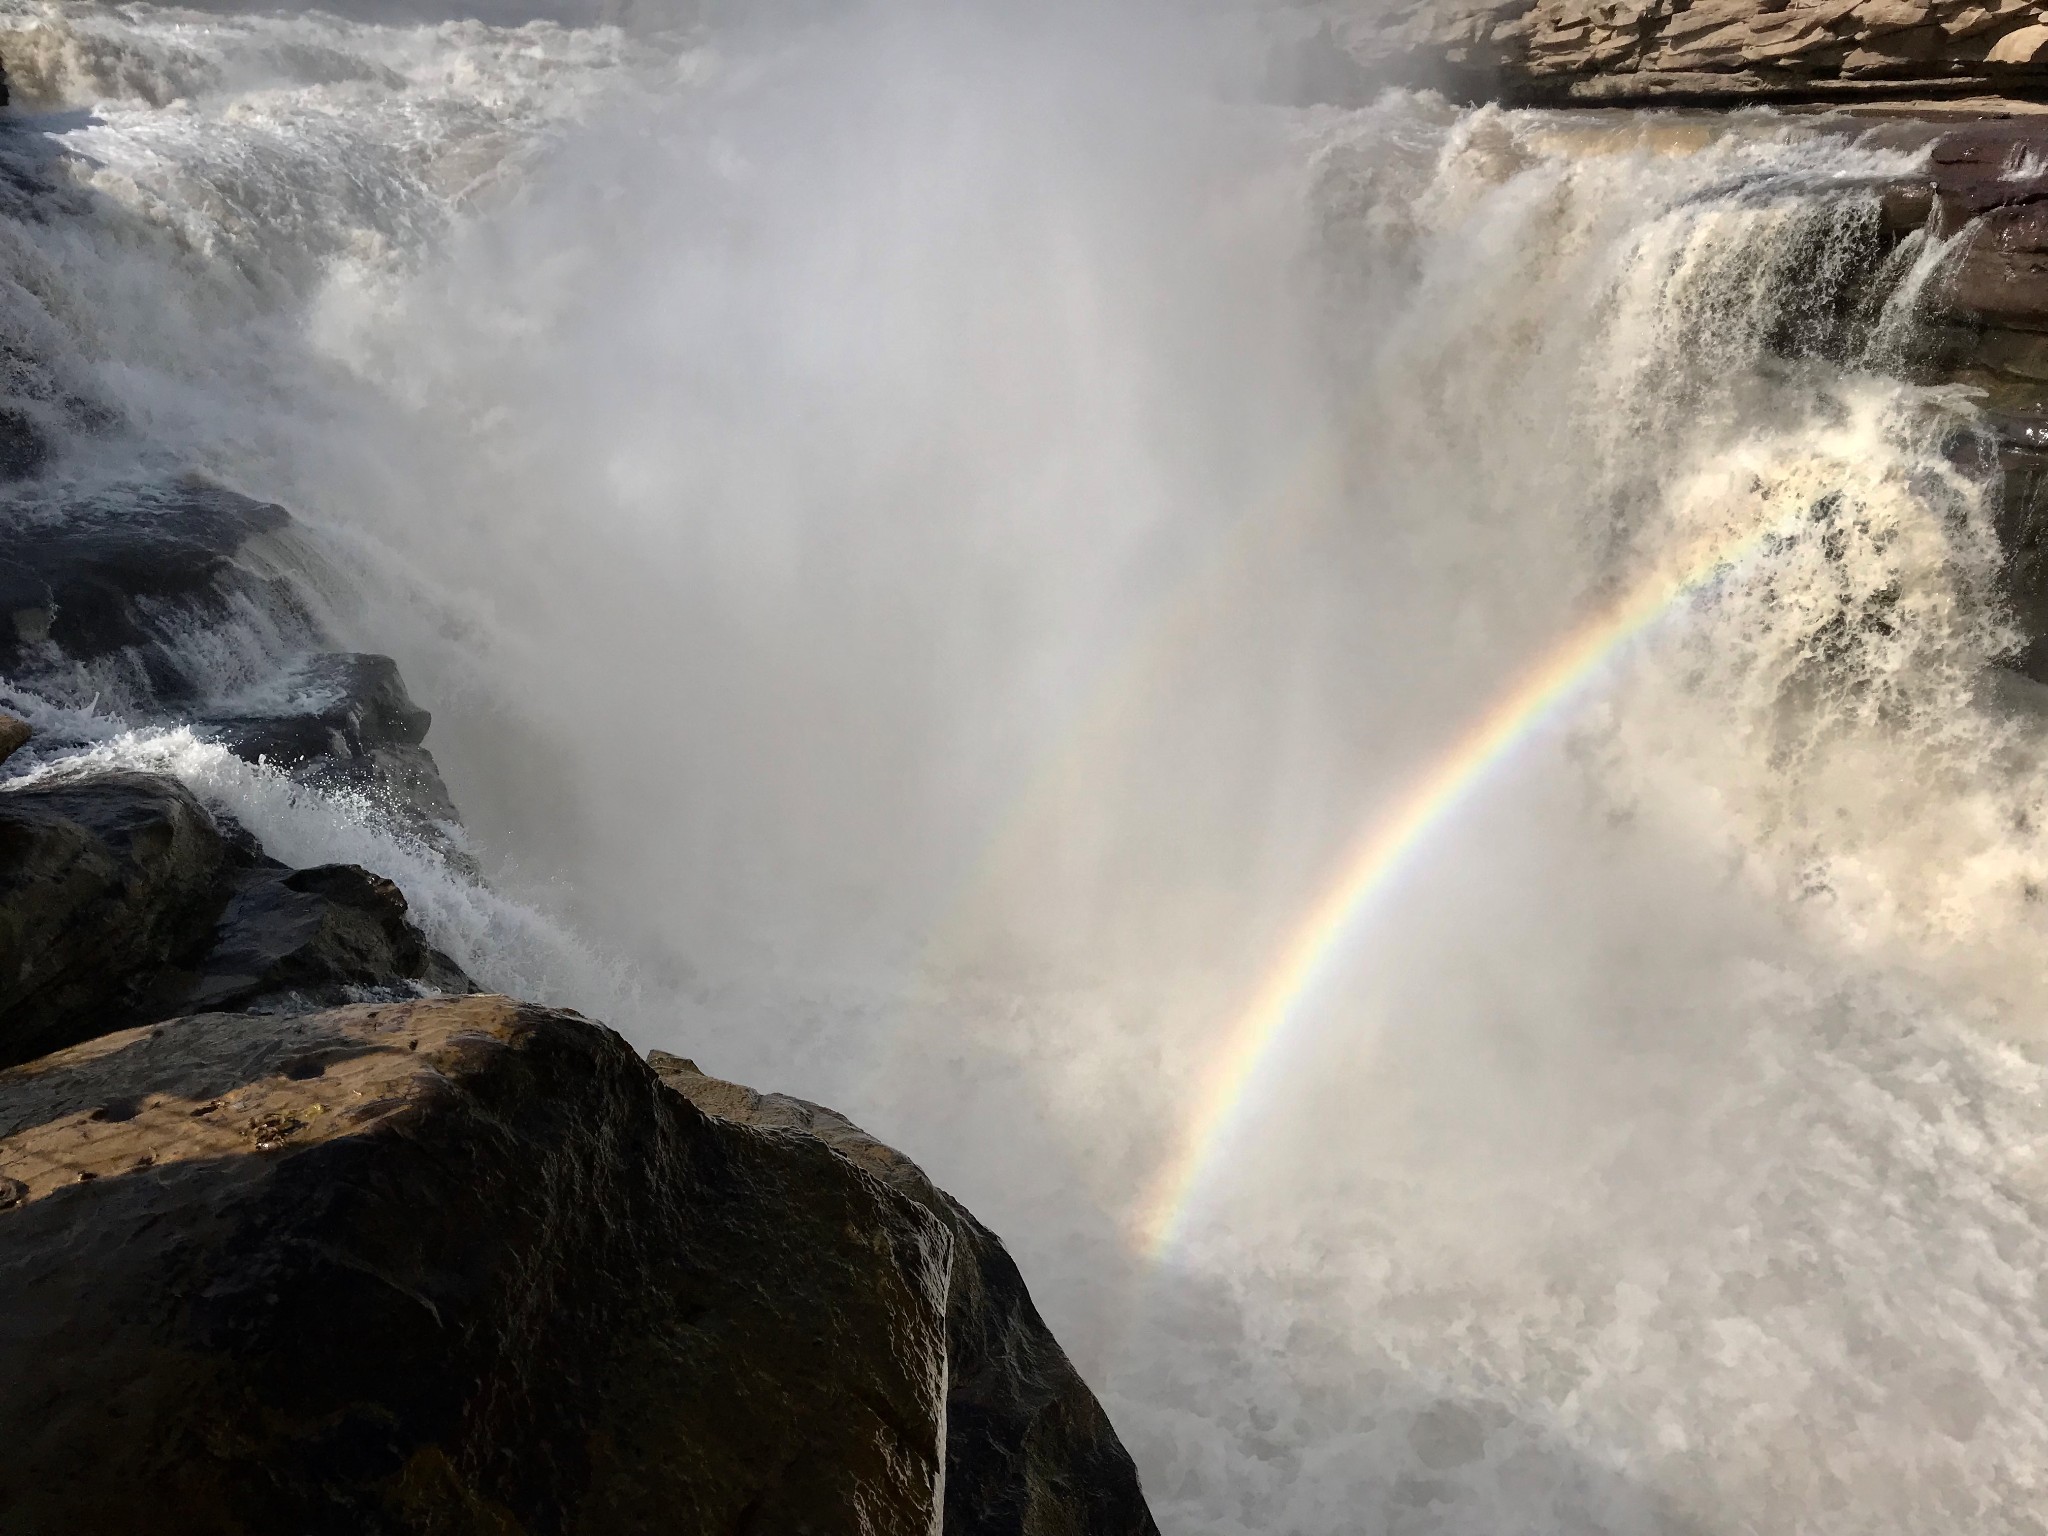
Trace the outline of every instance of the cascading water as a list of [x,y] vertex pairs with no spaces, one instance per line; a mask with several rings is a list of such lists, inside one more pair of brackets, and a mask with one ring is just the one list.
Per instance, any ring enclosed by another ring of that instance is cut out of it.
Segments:
[[[1938,249],[1884,249],[1873,188],[1909,158],[1785,119],[1470,113],[1402,94],[1362,111],[1273,109],[1215,83],[1226,17],[1016,18],[906,6],[724,29],[243,16],[8,3],[0,45],[28,109],[1,134],[0,327],[9,395],[61,444],[9,516],[107,478],[194,469],[303,513],[306,602],[349,639],[402,660],[490,885],[389,825],[125,708],[118,676],[52,682],[28,705],[100,758],[175,771],[292,862],[347,857],[399,879],[431,934],[486,983],[567,1003],[719,1072],[831,1102],[911,1153],[1000,1230],[1139,1461],[1165,1530],[1219,1532],[2036,1531],[2048,1424],[2037,970],[2048,916],[2042,725],[2010,678],[1986,485],[1956,465],[1972,402],[1890,377]],[[1407,859],[1367,884],[1205,1136],[1190,1120],[1213,1060],[1373,817],[1417,784],[1441,786]],[[1593,635],[1560,703],[1511,710],[1483,773],[1454,744],[1572,636]],[[233,696],[288,635],[195,635],[185,657],[201,691]],[[1652,613],[1600,628],[1674,571]]]

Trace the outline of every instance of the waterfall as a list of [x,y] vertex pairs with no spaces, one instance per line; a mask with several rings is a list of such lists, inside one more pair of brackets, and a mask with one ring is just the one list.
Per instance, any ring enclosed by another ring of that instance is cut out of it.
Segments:
[[[430,937],[485,983],[570,1006],[723,1075],[829,1102],[911,1155],[999,1230],[1135,1456],[1169,1533],[2028,1532],[2048,1443],[2038,976],[2048,930],[2048,710],[2017,676],[1979,401],[1908,374],[1940,243],[1886,232],[1881,189],[1916,163],[1837,122],[1766,114],[1515,113],[1396,91],[1359,110],[1277,108],[1238,86],[1226,21],[884,4],[721,28],[686,16],[527,22],[236,15],[3,0],[0,37],[19,105],[0,133],[0,412],[48,447],[4,493],[18,524],[109,486],[191,474],[293,508],[302,528],[270,556],[309,622],[401,662],[466,827],[452,854],[153,716],[116,670],[6,680],[56,748],[7,769],[45,774],[83,758],[174,772],[292,863],[347,858],[397,879]],[[1173,1243],[1148,1249],[1142,1219],[1218,1050],[1373,817],[1451,762],[1455,742],[1565,641],[1675,571],[1667,600],[1596,650],[1348,918],[1190,1183]],[[255,613],[190,634],[180,662],[197,697],[234,699],[303,638]]]

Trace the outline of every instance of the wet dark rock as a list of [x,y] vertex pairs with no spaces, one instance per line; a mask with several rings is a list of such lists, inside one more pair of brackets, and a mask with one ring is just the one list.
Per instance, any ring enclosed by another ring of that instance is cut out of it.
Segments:
[[204,681],[189,674],[180,643],[193,629],[258,612],[274,627],[310,632],[311,624],[288,581],[252,557],[255,541],[284,530],[292,521],[284,509],[211,487],[192,485],[111,490],[64,506],[12,512],[0,543],[0,671],[30,689],[77,672],[78,665],[116,658],[141,702],[166,705],[195,698]]
[[130,1022],[141,994],[159,974],[203,950],[224,901],[224,881],[231,852],[204,808],[178,784],[147,775],[121,773],[24,787],[0,795],[0,1064],[18,1063]]
[[[73,707],[93,703],[139,724],[190,724],[220,739],[245,760],[266,762],[317,788],[365,794],[385,806],[401,829],[462,861],[450,832],[459,818],[432,756],[422,743],[431,717],[411,700],[390,657],[332,652],[300,591],[307,550],[291,541],[292,517],[283,509],[209,485],[113,487],[54,506],[18,508],[0,535],[0,672],[21,689]],[[213,697],[224,655],[259,679],[227,701]]]
[[318,787],[361,792],[377,798],[407,831],[438,844],[460,819],[431,753],[422,745],[432,716],[412,701],[392,658],[373,654],[330,653],[304,657],[266,683],[261,690],[227,708],[202,714],[194,723],[247,761],[268,763]]
[[[44,469],[52,456],[52,446],[46,430],[33,413],[18,403],[0,403],[0,481],[17,481],[33,477]],[[4,86],[0,86],[0,106],[4,106]]]
[[470,983],[453,961],[428,945],[409,920],[407,899],[393,882],[353,865],[329,865],[292,870],[267,861],[239,875],[191,980],[169,976],[151,993],[149,1011],[159,1014],[222,1010],[294,1012],[355,1001],[380,990],[398,996],[471,991]]
[[0,791],[0,1038],[0,1064],[13,1064],[143,1021],[201,1008],[272,1009],[347,1001],[366,995],[415,996],[424,991],[467,991],[468,980],[409,923],[404,896],[389,882],[350,865],[291,870],[255,850],[172,779],[119,771],[46,780]]
[[496,1536],[653,1531],[927,1536],[936,1527],[946,1418],[948,1224],[812,1136],[759,1129],[707,1114],[667,1089],[618,1037],[577,1017],[491,997],[469,997],[268,1019],[209,1014],[129,1032],[0,1075],[0,1294],[0,1530],[323,1536],[427,1531]]
[[948,1365],[945,1536],[1019,1536],[1056,1531],[1082,1536],[1157,1536],[1134,1466],[1100,1406],[1034,1308],[1020,1273],[998,1238],[908,1159],[830,1109],[784,1095],[762,1093],[704,1074],[683,1058],[656,1050],[648,1059],[660,1080],[711,1117],[758,1130],[813,1138],[942,1220],[953,1235],[953,1262],[946,1306]]
[[245,713],[207,716],[201,721],[230,743],[238,755],[292,768],[323,756],[341,758],[363,755],[381,746],[414,746],[423,742],[431,721],[430,714],[413,703],[391,658],[365,654],[324,654],[306,658],[265,688],[268,699],[255,701]]

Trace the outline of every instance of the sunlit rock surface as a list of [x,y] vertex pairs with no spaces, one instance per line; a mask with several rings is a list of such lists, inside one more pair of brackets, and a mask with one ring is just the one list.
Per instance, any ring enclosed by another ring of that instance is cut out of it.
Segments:
[[0,1074],[0,1426],[11,1451],[0,1473],[0,1528],[11,1530],[279,1531],[925,1533],[1151,1532],[1130,1462],[1041,1323],[999,1244],[909,1164],[830,1112],[713,1082],[668,1059],[657,1075],[614,1034],[572,1015],[482,995],[340,1009],[286,1019],[204,1014],[110,1036]]
[[2048,31],[2038,5],[2021,0],[1390,0],[1328,0],[1306,9],[1322,28],[1303,48],[1303,74],[1325,93],[1368,90],[1372,81],[1391,77],[1438,85],[1472,97],[1498,96],[1524,104],[1712,103],[1869,99],[1906,94],[1948,96],[2048,89]]

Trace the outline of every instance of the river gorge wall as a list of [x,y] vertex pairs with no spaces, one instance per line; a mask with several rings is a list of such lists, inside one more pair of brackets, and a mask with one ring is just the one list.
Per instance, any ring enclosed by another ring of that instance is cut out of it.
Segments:
[[[1881,80],[1890,109],[1803,86],[1759,99],[1739,69],[1643,98],[1528,87],[1505,10],[1400,12],[1400,38],[1332,6],[1301,28],[1305,109],[1147,95],[1114,70],[1115,114],[1069,113],[1074,46],[851,56],[829,29],[785,92],[604,28],[359,28],[322,16],[207,22],[146,7],[44,14],[11,52],[27,113],[0,125],[0,1311],[1,1529],[1131,1532],[1172,1531],[1667,1536],[1797,1521],[1816,1531],[2027,1530],[2039,1447],[2041,1222],[2024,1183],[2039,1077],[1845,969],[1969,953],[2032,997],[2048,845],[2030,770],[2048,674],[2048,341],[2039,210],[2048,149],[1998,48],[2025,29],[1995,6],[1975,72]],[[1531,733],[1335,971],[1331,985],[1166,1246],[1142,1238],[1155,1166],[1185,1130],[1217,1031],[1343,844],[1534,660],[1706,549],[1723,554],[1573,695],[1592,706]],[[816,963],[846,932],[812,918],[896,903],[942,917],[864,929],[921,951],[903,978]],[[538,107],[588,52],[616,95],[586,123]],[[594,984],[569,923],[640,964],[645,992]],[[1041,965],[1037,927],[1104,930],[1085,970]],[[852,1109],[1003,1229],[1018,1257],[916,1165],[815,1100]],[[1666,787],[1719,839],[1666,837]],[[1315,287],[1314,346],[1291,352],[1302,275]],[[1057,71],[1036,118],[1002,92]]]
[[1333,83],[1355,68],[1359,82],[1397,77],[1465,95],[1541,105],[1857,102],[1901,97],[2028,96],[2048,92],[2048,29],[2037,6],[2022,0],[1391,0],[1379,6],[1339,2],[1311,9],[1331,54],[1319,66]]
[[[1862,256],[1846,268],[1828,324],[1786,335],[1783,348],[1932,385],[1961,385],[1978,404],[1971,430],[1956,436],[1955,454],[1996,485],[2007,594],[2023,640],[2007,660],[2014,670],[2048,683],[2048,218],[2048,31],[2037,6],[1884,0],[1774,3],[1665,0],[1596,5],[1567,0],[1396,4],[1309,6],[1296,16],[1313,34],[1279,56],[1278,77],[1310,100],[1349,101],[1396,83],[1423,85],[1466,100],[1524,106],[1667,109],[1677,138],[1708,127],[1718,114],[1758,106],[1787,110],[1786,131],[1816,131],[1873,148],[1903,149],[1919,161],[1909,174],[1871,181]],[[1896,290],[1910,267],[1910,295]],[[1823,195],[1857,197],[1838,185]]]

